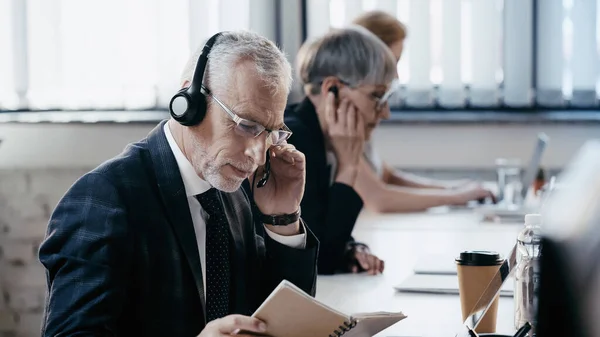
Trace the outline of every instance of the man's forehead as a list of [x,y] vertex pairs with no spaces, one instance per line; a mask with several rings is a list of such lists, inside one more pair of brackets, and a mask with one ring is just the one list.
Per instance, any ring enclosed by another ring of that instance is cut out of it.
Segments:
[[276,94],[273,94],[271,86],[267,84],[258,72],[253,62],[247,61],[237,63],[228,82],[228,88],[226,94],[228,103],[231,109],[242,118],[250,120],[259,123],[269,129],[276,129],[282,126],[283,122],[283,113],[287,100],[287,94],[282,90]]
[[279,109],[274,102],[261,102],[256,99],[235,100],[233,97],[231,109],[240,117],[260,124],[269,129],[279,129],[283,124],[283,108]]

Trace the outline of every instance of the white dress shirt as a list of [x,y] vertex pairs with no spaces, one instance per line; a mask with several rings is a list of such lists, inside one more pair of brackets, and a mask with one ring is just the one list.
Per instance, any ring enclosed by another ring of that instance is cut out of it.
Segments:
[[[199,202],[196,198],[196,195],[203,193],[210,189],[211,185],[206,181],[200,178],[175,141],[171,133],[168,122],[164,126],[164,132],[177,163],[184,185],[197,241],[200,258],[205,295],[206,293],[206,262],[205,255],[206,225],[205,221],[209,216],[202,208]],[[265,231],[272,239],[290,247],[302,249],[306,247],[306,230],[301,234],[290,236],[285,236],[279,235],[271,231],[265,226]]]

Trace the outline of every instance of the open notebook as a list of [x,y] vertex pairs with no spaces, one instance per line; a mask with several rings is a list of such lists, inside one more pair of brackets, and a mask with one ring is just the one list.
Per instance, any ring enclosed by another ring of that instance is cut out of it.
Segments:
[[[294,337],[319,336],[326,337],[341,336],[350,337],[355,336],[368,337],[374,335],[407,317],[402,313],[378,312],[357,314],[350,316],[339,312],[323,304],[288,281],[283,280],[252,316],[262,320],[267,323],[267,335],[275,337]],[[248,333],[243,331],[239,333]]]

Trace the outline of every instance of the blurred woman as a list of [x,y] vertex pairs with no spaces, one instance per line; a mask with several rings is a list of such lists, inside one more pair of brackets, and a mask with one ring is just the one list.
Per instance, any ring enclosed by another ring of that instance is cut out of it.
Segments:
[[[466,181],[443,182],[421,177],[396,170],[382,160],[375,150],[370,140],[366,140],[364,147],[364,155],[361,159],[361,163],[357,181],[357,189],[364,201],[365,207],[378,212],[402,212],[421,211],[434,206],[465,204],[469,201],[489,197],[493,198],[490,192],[473,183]],[[364,27],[378,37],[386,44],[393,54],[397,64],[401,58],[407,33],[406,27],[395,17],[383,11],[368,11],[353,20],[353,24]],[[389,107],[386,114],[379,114],[379,119],[372,124],[373,129],[380,120],[389,118]],[[392,85],[392,90],[398,86]]]
[[390,114],[382,98],[397,74],[394,56],[382,41],[362,26],[355,26],[342,29],[335,29],[313,40],[305,42],[298,53],[298,72],[301,79],[306,97],[299,103],[288,106],[285,112],[285,123],[294,133],[287,141],[306,156],[306,179],[305,190],[301,205],[303,219],[320,241],[318,264],[319,273],[324,274],[365,271],[373,275],[381,273],[384,269],[383,261],[373,254],[367,245],[354,241],[352,234],[356,221],[363,207],[363,199],[356,188],[356,183],[365,140],[369,138],[372,128],[380,118],[379,114]]

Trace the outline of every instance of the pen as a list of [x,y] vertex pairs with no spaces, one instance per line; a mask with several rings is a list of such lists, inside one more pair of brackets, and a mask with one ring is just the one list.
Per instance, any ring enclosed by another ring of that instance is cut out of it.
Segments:
[[525,337],[526,335],[532,327],[530,323],[528,322],[526,322],[516,333],[513,337]]

